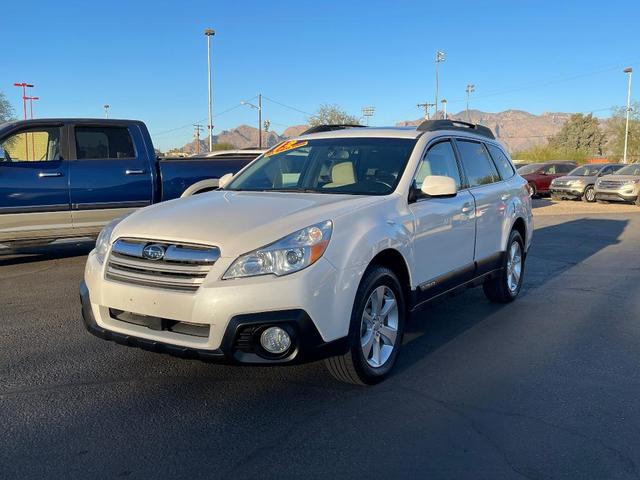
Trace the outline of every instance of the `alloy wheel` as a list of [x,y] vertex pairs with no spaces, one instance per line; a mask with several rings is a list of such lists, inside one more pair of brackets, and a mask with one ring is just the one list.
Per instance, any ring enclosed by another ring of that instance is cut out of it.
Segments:
[[509,250],[507,262],[507,287],[511,293],[515,293],[518,288],[522,271],[522,251],[520,245],[516,240],[511,245]]
[[361,347],[364,358],[371,367],[378,368],[384,365],[389,359],[394,351],[398,332],[398,303],[394,293],[388,286],[380,285],[372,291],[365,305],[361,322]]

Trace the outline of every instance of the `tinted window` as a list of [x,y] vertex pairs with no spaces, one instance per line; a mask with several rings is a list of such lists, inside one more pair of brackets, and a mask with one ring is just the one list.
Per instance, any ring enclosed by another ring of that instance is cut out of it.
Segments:
[[480,143],[468,141],[462,141],[458,140],[457,145],[460,152],[462,164],[468,180],[470,187],[489,184],[500,180],[494,166],[483,145]]
[[60,129],[57,127],[49,128],[33,129],[14,134],[2,141],[2,147],[5,152],[5,161],[17,162],[28,161],[50,161],[61,160],[60,147]]
[[521,175],[525,175],[529,174],[536,173],[542,168],[542,165],[538,164],[529,164],[518,169],[518,173]]
[[461,186],[461,180],[454,152],[450,142],[446,141],[434,145],[430,147],[418,168],[414,182],[415,188],[419,190],[426,176],[435,175],[442,176],[446,176],[454,179],[459,190]]
[[542,171],[544,174],[551,175],[558,173],[559,173],[558,168],[559,167],[555,164],[553,164],[546,166]]
[[556,167],[556,173],[567,173],[574,169],[575,168],[575,164],[561,163],[563,164],[558,164]]
[[110,159],[131,158],[135,158],[135,153],[132,140],[127,127],[76,127],[75,131],[77,159]]
[[501,149],[491,144],[486,144],[487,147],[493,159],[495,164],[502,179],[507,179],[513,176],[515,172],[512,164],[509,159]]

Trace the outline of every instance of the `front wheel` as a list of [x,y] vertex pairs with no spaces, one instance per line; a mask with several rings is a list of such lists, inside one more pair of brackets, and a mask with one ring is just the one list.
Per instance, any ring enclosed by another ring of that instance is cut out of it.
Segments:
[[591,186],[587,186],[584,192],[582,197],[583,201],[590,203],[594,203],[596,200],[595,190],[593,186],[589,185]]
[[503,267],[495,278],[485,281],[483,288],[485,294],[490,301],[500,303],[507,303],[513,301],[518,295],[522,286],[524,275],[525,258],[524,253],[524,242],[519,232],[514,229],[510,234],[505,257],[503,261]]
[[406,312],[402,287],[395,274],[384,266],[372,266],[365,274],[356,294],[350,322],[349,337],[349,351],[343,355],[326,359],[325,364],[330,373],[339,381],[361,385],[370,385],[380,382],[389,374],[395,364],[402,341]]
[[535,183],[531,182],[529,182],[529,184],[530,194],[531,198],[537,198],[539,194],[538,193],[537,187]]

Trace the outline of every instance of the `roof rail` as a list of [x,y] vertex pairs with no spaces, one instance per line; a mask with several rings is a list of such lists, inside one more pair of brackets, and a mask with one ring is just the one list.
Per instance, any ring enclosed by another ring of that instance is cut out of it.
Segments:
[[325,124],[323,125],[319,125],[311,127],[300,134],[301,135],[305,135],[315,133],[325,132],[338,130],[352,128],[364,128],[367,126],[356,124]]
[[467,122],[456,120],[426,120],[418,125],[417,130],[426,132],[426,131],[449,130],[471,131],[473,133],[487,137],[491,139],[495,139],[493,132],[487,127],[482,125],[469,123]]

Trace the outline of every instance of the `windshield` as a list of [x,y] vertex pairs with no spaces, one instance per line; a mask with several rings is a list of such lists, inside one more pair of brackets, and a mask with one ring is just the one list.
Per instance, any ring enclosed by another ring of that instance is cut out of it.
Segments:
[[294,140],[281,143],[260,157],[234,178],[224,190],[329,193],[363,195],[385,195],[393,192],[403,172],[409,157],[416,143],[416,139],[394,138],[332,138],[312,140]]
[[576,168],[567,174],[569,176],[594,176],[598,174],[600,170],[605,166],[602,165],[585,165]]
[[632,164],[622,168],[616,172],[614,173],[617,175],[629,175],[640,176],[640,164]]
[[517,170],[518,174],[522,175],[529,174],[533,173],[541,169],[544,165],[542,164],[531,164],[521,167]]

